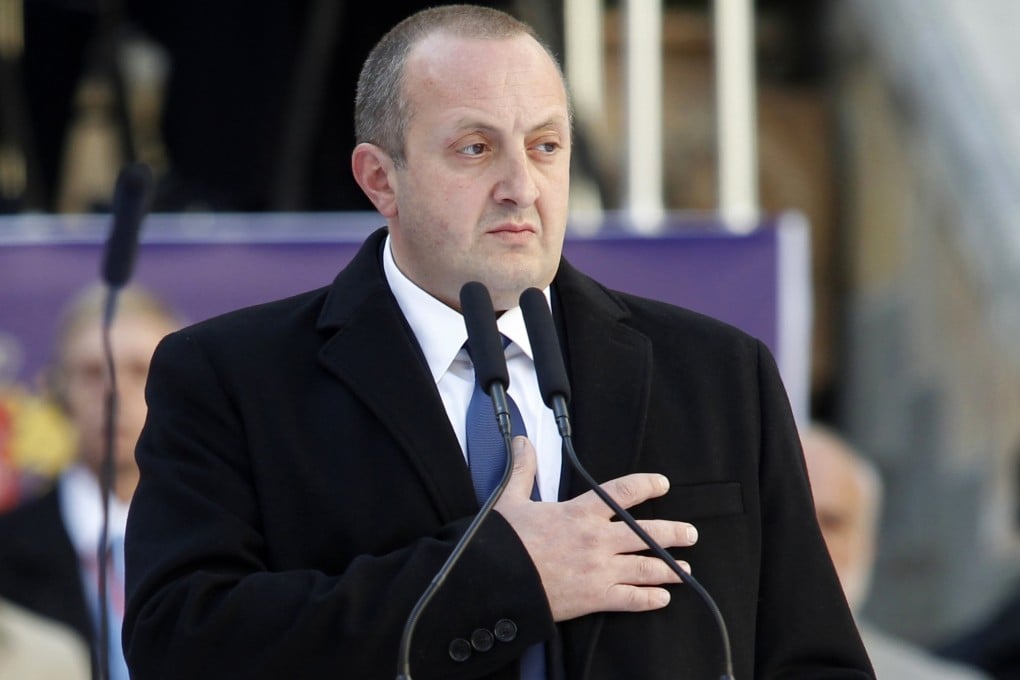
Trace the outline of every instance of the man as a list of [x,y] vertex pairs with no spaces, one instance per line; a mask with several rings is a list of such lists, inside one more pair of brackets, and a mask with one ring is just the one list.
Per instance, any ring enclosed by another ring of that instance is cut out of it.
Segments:
[[[54,396],[72,424],[76,435],[76,463],[61,474],[53,490],[0,517],[0,595],[25,608],[68,625],[90,643],[94,673],[98,670],[100,609],[98,558],[103,512],[99,480],[106,447],[104,402],[108,384],[101,328],[107,291],[98,285],[81,292],[64,311],[48,380]],[[128,678],[120,640],[120,622],[123,606],[123,537],[128,505],[139,477],[132,453],[145,418],[144,386],[151,355],[161,337],[179,326],[174,315],[148,292],[133,286],[119,292],[116,317],[110,333],[118,385],[118,414],[114,445],[115,484],[110,499],[109,535],[111,548],[107,571],[110,679]]]
[[[423,11],[400,23],[372,51],[359,78],[353,175],[387,223],[327,288],[221,317],[169,337],[156,352],[148,386],[149,416],[137,453],[142,476],[128,525],[129,602],[124,635],[134,677],[393,678],[403,622],[480,506],[465,459],[466,416],[473,380],[457,295],[465,282],[480,280],[491,291],[507,346],[511,397],[520,407],[529,438],[514,438],[514,474],[507,489],[419,620],[410,654],[414,678],[637,678],[718,677],[723,666],[719,637],[705,606],[662,562],[639,553],[644,547],[562,464],[553,416],[541,404],[517,298],[530,285],[546,290],[552,301],[573,384],[572,414],[577,448],[589,470],[624,507],[633,507],[652,536],[692,567],[718,603],[729,626],[737,677],[865,678],[871,673],[813,517],[796,432],[774,364],[762,344],[722,324],[661,304],[607,291],[562,261],[571,139],[569,110],[561,72],[528,26],[494,10],[457,6]],[[543,502],[530,500],[535,485]]]
[[[876,469],[837,434],[819,424],[806,429],[802,436],[803,449],[820,527],[852,611],[859,612],[867,598],[877,546],[878,523],[881,505],[882,485]],[[986,676],[965,666],[940,660],[922,649],[893,637],[870,625],[860,624],[860,631],[878,678],[892,680],[903,678],[922,680],[980,680]]]

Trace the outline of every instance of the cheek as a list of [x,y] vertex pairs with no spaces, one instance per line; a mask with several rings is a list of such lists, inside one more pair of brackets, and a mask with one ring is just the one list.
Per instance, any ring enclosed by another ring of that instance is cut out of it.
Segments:
[[92,390],[70,389],[66,394],[66,400],[70,418],[77,424],[79,428],[90,429],[94,428],[101,419],[102,411],[106,398],[105,394],[96,393]]
[[849,542],[840,538],[830,540],[832,557],[834,562],[838,564],[844,565],[848,563],[852,554],[852,547]]
[[566,184],[562,186],[547,186],[541,192],[537,206],[543,222],[547,230],[558,232],[565,231],[567,218],[569,211],[569,196]]

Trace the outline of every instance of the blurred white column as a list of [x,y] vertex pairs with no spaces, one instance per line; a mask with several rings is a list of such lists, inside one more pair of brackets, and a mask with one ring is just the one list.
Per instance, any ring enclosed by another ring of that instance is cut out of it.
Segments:
[[743,233],[754,229],[759,216],[755,65],[754,58],[754,10],[752,0],[714,0],[714,21],[718,139],[718,206],[721,216],[730,230]]
[[[602,0],[564,0],[564,45],[565,75],[570,88],[575,120],[575,128],[587,132],[592,150],[599,149],[598,138],[605,125],[605,59],[604,22]],[[580,233],[594,233],[601,225],[603,218],[603,204],[597,181],[577,170],[576,162],[571,175],[570,198],[570,229]]]
[[625,105],[626,117],[625,150],[626,175],[625,210],[635,229],[644,233],[654,233],[661,228],[664,215],[663,195],[662,70],[662,11],[661,0],[627,0],[625,9],[626,39],[625,43],[626,77]]
[[576,113],[586,118],[601,115],[605,104],[603,18],[602,0],[564,0],[565,51],[566,75],[569,84]]

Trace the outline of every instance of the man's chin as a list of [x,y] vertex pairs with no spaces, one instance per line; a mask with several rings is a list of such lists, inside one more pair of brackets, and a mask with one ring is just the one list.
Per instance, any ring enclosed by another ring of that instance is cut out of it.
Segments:
[[493,306],[498,311],[504,311],[518,306],[520,297],[523,292],[531,287],[544,288],[546,284],[539,281],[537,277],[508,281],[503,281],[487,286],[493,299]]

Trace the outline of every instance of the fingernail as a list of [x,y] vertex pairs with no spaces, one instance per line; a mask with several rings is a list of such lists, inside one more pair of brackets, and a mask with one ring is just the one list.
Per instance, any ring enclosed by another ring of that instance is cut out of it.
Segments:
[[669,592],[664,590],[656,592],[655,600],[656,604],[660,607],[665,607],[670,603],[671,597]]
[[683,571],[689,574],[692,573],[690,564],[685,561],[679,561],[678,564]]
[[669,490],[670,484],[669,479],[663,475],[659,475],[661,485],[664,492]]
[[512,443],[512,450],[515,455],[521,454],[524,449],[525,444],[525,440],[523,436],[518,436],[513,438]]
[[692,524],[687,527],[687,538],[690,544],[693,544],[697,542],[699,536],[698,531]]

